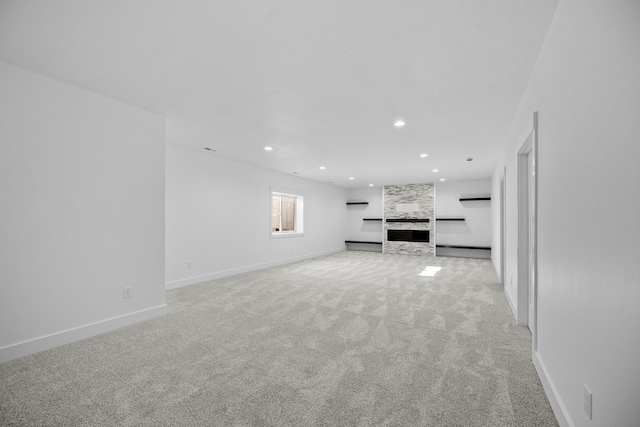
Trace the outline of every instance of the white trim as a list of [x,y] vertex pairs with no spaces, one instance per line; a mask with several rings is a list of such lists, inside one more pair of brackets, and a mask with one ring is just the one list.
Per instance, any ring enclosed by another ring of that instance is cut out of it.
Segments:
[[248,272],[277,266],[291,263],[317,257],[345,251],[345,247],[289,258],[272,261],[245,266],[192,277],[164,283],[166,290],[174,289],[199,283]]
[[506,221],[506,165],[503,170],[503,174],[500,178],[500,217],[500,271],[498,275],[505,289],[507,285],[506,274],[506,238],[507,234],[506,229],[507,222]]
[[167,310],[166,303],[158,306],[96,322],[59,332],[25,341],[0,348],[0,363],[2,363],[49,349],[74,342],[117,329],[166,314]]
[[533,317],[534,327],[532,347],[534,352],[538,350],[538,289],[539,285],[538,280],[538,198],[538,177],[539,173],[538,158],[539,143],[538,138],[539,133],[538,128],[538,111],[533,112],[533,120],[534,134],[532,151],[534,156],[533,161],[534,168],[533,187],[533,204],[534,217],[533,226],[533,246],[534,250],[533,257],[534,280],[533,287]]
[[304,232],[297,232],[294,231],[290,232],[272,232],[270,236],[271,238],[276,239],[283,238],[300,237],[304,236]]
[[517,276],[518,280],[517,285],[517,321],[519,325],[528,326],[528,307],[529,303],[528,298],[529,291],[528,287],[529,275],[528,268],[523,268],[528,266],[529,252],[529,221],[528,217],[529,189],[529,180],[528,155],[533,149],[533,130],[523,144],[517,155],[517,212],[518,216],[517,239]]
[[532,360],[535,368],[541,381],[543,388],[553,410],[560,427],[575,427],[575,424],[572,422],[566,407],[560,398],[560,396],[555,386],[551,380],[547,370],[537,351],[532,351]]
[[517,309],[516,304],[512,296],[509,292],[509,289],[506,285],[504,288],[504,292],[507,300],[511,309],[515,320],[517,321]]

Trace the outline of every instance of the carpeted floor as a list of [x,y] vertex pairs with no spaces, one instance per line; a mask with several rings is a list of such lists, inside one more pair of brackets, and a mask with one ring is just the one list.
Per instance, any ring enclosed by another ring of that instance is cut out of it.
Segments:
[[531,362],[531,336],[526,328],[516,326],[490,260],[459,258],[430,258],[352,251],[212,281],[167,292],[169,315],[0,365],[0,425],[125,426],[557,426],[556,420]]

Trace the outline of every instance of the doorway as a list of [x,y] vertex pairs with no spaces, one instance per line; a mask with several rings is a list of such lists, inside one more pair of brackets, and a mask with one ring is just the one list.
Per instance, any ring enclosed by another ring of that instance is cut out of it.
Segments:
[[537,204],[537,111],[534,115],[534,126],[517,155],[518,175],[518,324],[528,326],[532,334],[534,352],[537,347]]

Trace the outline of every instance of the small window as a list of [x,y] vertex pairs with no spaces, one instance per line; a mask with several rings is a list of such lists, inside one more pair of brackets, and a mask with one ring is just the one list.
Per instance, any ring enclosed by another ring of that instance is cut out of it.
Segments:
[[271,190],[271,233],[272,237],[282,237],[300,235],[303,233],[303,196],[298,194],[293,194]]

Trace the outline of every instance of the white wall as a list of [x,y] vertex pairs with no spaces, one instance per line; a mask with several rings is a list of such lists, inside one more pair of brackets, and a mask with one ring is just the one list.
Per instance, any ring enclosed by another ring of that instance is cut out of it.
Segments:
[[[222,158],[216,153],[168,144],[166,164],[166,288],[174,288],[252,270],[344,250],[346,202],[345,190],[331,185],[319,183]],[[270,238],[270,186],[294,190],[304,196],[304,236],[274,239]]]
[[[516,154],[531,129],[532,111],[539,111],[538,207],[538,351],[532,355],[562,425],[585,426],[638,426],[640,422],[640,272],[640,222],[637,215],[640,210],[640,167],[640,119],[640,1],[561,0],[509,136],[509,146],[505,156],[509,213],[507,278],[517,279],[516,250]],[[586,383],[593,394],[593,420],[589,420],[583,409],[583,387]],[[500,165],[494,173],[494,193],[499,189]],[[494,228],[493,243],[499,245],[499,229]],[[494,211],[494,225],[499,219],[499,211]]]
[[[491,201],[471,201],[461,202],[459,198],[487,197],[491,195],[491,179],[482,180],[451,182],[440,182],[436,184],[436,218],[465,218],[465,221],[436,221],[436,245],[453,245],[490,247],[492,240],[492,218],[491,214],[492,208]],[[453,254],[457,251],[467,256],[484,256],[485,251],[438,248],[436,254]]]
[[[147,112],[10,65],[0,62],[0,204],[0,362],[38,351],[160,314],[165,312],[163,264],[164,260],[164,118]],[[132,298],[123,300],[123,287],[132,287]]]
[[[382,187],[367,187],[369,188],[351,189],[347,190],[347,201],[352,202],[367,201],[369,205],[353,205],[345,206],[346,214],[346,240],[382,242],[383,238],[382,231],[383,227],[382,221],[363,221],[363,218],[383,218],[383,191]],[[382,252],[382,245],[361,244],[349,244],[350,249]]]

